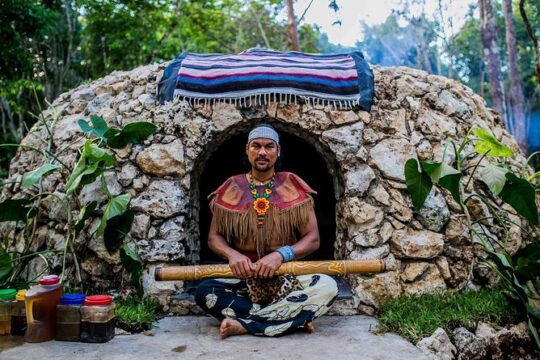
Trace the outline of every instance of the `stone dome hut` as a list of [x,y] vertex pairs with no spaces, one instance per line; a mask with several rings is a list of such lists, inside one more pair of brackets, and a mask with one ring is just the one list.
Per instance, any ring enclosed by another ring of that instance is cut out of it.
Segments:
[[[131,232],[146,268],[143,280],[145,293],[159,297],[172,313],[196,311],[189,299],[189,283],[153,281],[153,269],[160,264],[189,264],[215,260],[206,245],[209,217],[206,196],[229,176],[247,170],[243,158],[246,134],[253,125],[260,122],[270,123],[281,133],[283,141],[283,169],[297,173],[319,193],[315,198],[322,245],[314,259],[384,259],[387,269],[381,274],[348,276],[346,280],[352,292],[351,297],[336,304],[335,313],[352,314],[360,311],[371,313],[384,299],[406,293],[474,287],[482,272],[475,266],[473,245],[467,237],[463,215],[449,194],[433,189],[423,210],[415,214],[405,185],[403,167],[408,158],[440,160],[445,144],[450,140],[460,141],[473,125],[487,129],[506,145],[519,154],[517,145],[494,112],[486,106],[484,100],[459,82],[413,69],[374,67],[375,91],[371,112],[332,108],[328,106],[271,102],[267,105],[193,104],[178,99],[161,105],[155,100],[156,89],[165,65],[152,65],[110,75],[62,94],[42,116],[49,121],[60,115],[53,127],[52,149],[64,163],[73,166],[79,156],[77,151],[86,139],[76,121],[94,114],[100,115],[112,126],[122,126],[135,121],[150,121],[158,127],[158,131],[143,143],[115,151],[116,167],[105,174],[109,188],[114,195],[126,190],[133,196],[129,206],[137,213]],[[105,289],[121,288],[123,279],[128,279],[117,254],[108,254],[101,238],[88,240],[88,235],[99,221],[97,217],[82,232],[75,242],[84,281]],[[66,229],[58,222],[67,216],[52,197],[45,199],[34,248],[62,248]],[[16,180],[43,162],[40,154],[21,147],[10,165],[9,180]],[[65,193],[66,174],[53,173],[43,178],[42,190],[61,196]],[[46,128],[39,122],[21,143],[43,149]],[[105,197],[97,182],[84,188],[78,196],[82,204],[92,200],[104,201]],[[7,183],[3,190],[3,197],[23,197],[25,190],[16,183]],[[515,250],[521,245],[522,237],[519,227],[514,227],[510,241]],[[37,259],[29,264],[29,276],[38,272],[43,263]],[[49,265],[61,266],[59,255],[48,254]]]

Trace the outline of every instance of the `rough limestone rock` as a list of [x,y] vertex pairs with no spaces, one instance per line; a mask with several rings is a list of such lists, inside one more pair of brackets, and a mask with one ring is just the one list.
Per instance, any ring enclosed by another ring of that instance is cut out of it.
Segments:
[[524,359],[529,360],[538,359],[540,355],[540,351],[532,340],[526,322],[522,322],[518,324],[495,328],[490,324],[479,322],[473,332],[463,327],[457,327],[451,331],[451,337],[449,337],[443,329],[439,328],[430,336],[419,341],[416,346],[432,359],[493,359],[500,360],[505,359],[520,360]]
[[[355,300],[350,306],[371,313],[384,300],[401,294],[461,288],[470,282],[474,251],[457,204],[444,191],[434,190],[420,213],[413,212],[404,181],[403,165],[410,158],[440,160],[445,146],[451,140],[459,142],[473,126],[480,126],[491,132],[517,153],[517,164],[523,161],[516,143],[504,128],[497,114],[487,108],[483,99],[456,81],[414,69],[374,67],[375,83],[374,103],[370,112],[304,103],[288,104],[272,102],[264,105],[240,106],[218,103],[207,106],[176,99],[161,106],[154,95],[166,64],[141,67],[130,71],[119,71],[60,95],[52,104],[59,115],[54,127],[51,151],[67,166],[74,166],[87,136],[78,127],[77,120],[94,114],[102,116],[110,126],[122,126],[140,120],[153,122],[159,130],[143,143],[111,151],[117,162],[114,168],[106,172],[106,180],[112,193],[130,193],[130,207],[136,214],[131,234],[147,270],[143,283],[146,293],[156,296],[173,311],[185,312],[194,311],[186,297],[187,284],[155,284],[150,273],[158,263],[196,263],[200,257],[201,241],[205,241],[206,234],[199,234],[199,209],[207,205],[199,202],[198,184],[207,159],[234,135],[245,134],[252,124],[264,121],[274,124],[282,132],[309,140],[331,169],[336,201],[335,257],[346,259],[380,258],[386,262],[387,270],[382,274],[348,276]],[[88,222],[74,244],[79,257],[79,266],[83,280],[105,289],[115,289],[129,283],[129,276],[120,264],[118,253],[109,254],[100,238],[88,239],[100,220],[97,216]],[[40,211],[35,238],[31,245],[33,250],[43,250],[48,246],[61,249],[67,230],[64,224],[70,210],[57,204],[51,195]],[[21,188],[20,181],[25,173],[41,165],[45,158],[39,153],[21,147],[11,162],[8,181],[2,190],[1,199],[31,197],[34,190]],[[44,176],[42,190],[63,197],[68,173],[63,170]],[[46,149],[47,128],[39,121],[21,143],[42,149]],[[78,202],[99,201],[101,211],[106,197],[96,182],[79,193]],[[0,223],[0,236],[9,240],[12,249],[23,249],[22,239],[13,239],[13,224]],[[521,246],[523,233],[517,227],[511,231],[510,248],[514,252]],[[44,261],[36,259],[29,262],[28,275],[33,276],[43,270]],[[68,256],[66,278],[69,284],[75,281],[75,265]],[[44,254],[50,264],[61,266],[62,258],[56,254]],[[468,190],[483,194],[484,187],[475,179]],[[46,109],[42,115],[51,125],[54,114],[53,109]],[[485,210],[471,202],[476,217]],[[488,222],[486,230],[497,236],[499,232]],[[444,161],[451,163],[454,155],[448,152]],[[72,218],[77,218],[78,212],[73,209]]]
[[419,341],[416,345],[425,354],[434,360],[454,360],[457,352],[456,347],[452,343],[447,333],[442,328],[438,328],[431,336],[423,339]]
[[444,244],[443,235],[431,231],[421,230],[423,231],[407,230],[409,231],[402,230],[398,230],[393,232],[391,242],[396,251],[397,254],[405,258],[429,259],[436,257],[442,253]]
[[485,358],[486,352],[486,343],[485,339],[479,337],[462,327],[459,327],[453,331],[453,335],[454,343],[458,351],[457,359],[461,360],[470,359],[481,359]]

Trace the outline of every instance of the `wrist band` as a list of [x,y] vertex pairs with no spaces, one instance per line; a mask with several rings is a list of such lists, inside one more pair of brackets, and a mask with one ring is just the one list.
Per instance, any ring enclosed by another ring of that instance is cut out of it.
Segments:
[[284,246],[276,250],[283,258],[284,262],[288,262],[294,260],[295,255],[294,250],[294,248],[290,246]]

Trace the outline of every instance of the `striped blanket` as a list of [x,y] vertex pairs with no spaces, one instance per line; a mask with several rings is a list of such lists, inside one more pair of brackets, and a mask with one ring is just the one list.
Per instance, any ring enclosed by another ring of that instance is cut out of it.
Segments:
[[329,104],[338,107],[360,107],[369,112],[373,97],[373,73],[359,51],[346,54],[311,54],[255,49],[236,54],[205,54],[183,53],[166,68],[158,89],[158,97],[161,103],[176,96],[197,102],[225,101],[245,106],[256,105],[273,101],[289,103],[301,100],[311,103]]

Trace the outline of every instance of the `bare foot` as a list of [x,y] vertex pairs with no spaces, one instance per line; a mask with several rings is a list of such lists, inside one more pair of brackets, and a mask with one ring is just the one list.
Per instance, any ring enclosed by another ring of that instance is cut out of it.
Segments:
[[226,318],[221,322],[220,329],[220,335],[222,339],[224,339],[230,336],[246,334],[247,330],[236,320]]
[[312,321],[310,321],[306,323],[305,328],[308,333],[313,333],[315,329],[315,327]]

